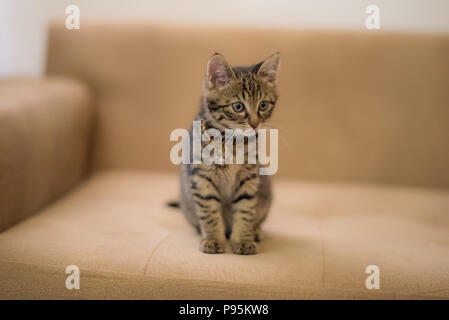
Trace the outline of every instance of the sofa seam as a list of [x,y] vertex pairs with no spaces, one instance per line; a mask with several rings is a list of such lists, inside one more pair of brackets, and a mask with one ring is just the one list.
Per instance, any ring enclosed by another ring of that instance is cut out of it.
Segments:
[[154,248],[149,257],[147,260],[144,270],[143,274],[144,276],[147,275],[147,270],[153,258],[153,257],[156,253],[162,244],[170,235],[171,237],[171,233],[169,233],[166,235],[160,240],[159,241]]

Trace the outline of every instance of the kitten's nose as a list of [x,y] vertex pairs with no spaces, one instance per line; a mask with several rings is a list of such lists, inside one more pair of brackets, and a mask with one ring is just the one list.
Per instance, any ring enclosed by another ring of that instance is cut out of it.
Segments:
[[251,120],[250,125],[253,129],[256,129],[257,128],[259,124],[259,120],[254,120],[256,121],[252,121]]

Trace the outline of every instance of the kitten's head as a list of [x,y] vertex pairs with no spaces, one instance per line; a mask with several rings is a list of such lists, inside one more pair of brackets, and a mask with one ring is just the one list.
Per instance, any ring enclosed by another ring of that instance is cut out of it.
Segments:
[[207,121],[215,127],[221,130],[228,128],[233,129],[242,129],[244,130],[249,128],[258,129],[262,123],[266,121],[270,118],[275,106],[278,96],[276,84],[276,78],[280,63],[280,54],[276,53],[265,60],[255,65],[247,67],[231,67],[221,54],[215,53],[208,62],[206,74],[203,87],[204,92],[203,96],[204,100],[203,106],[205,109],[203,113]]

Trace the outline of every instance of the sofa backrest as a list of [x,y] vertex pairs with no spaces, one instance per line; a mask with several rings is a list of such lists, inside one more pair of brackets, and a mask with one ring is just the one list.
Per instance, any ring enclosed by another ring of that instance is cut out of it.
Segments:
[[280,98],[272,124],[279,127],[279,169],[277,176],[315,181],[366,182],[449,188],[449,35],[391,34],[376,31],[356,32],[339,32],[276,30],[118,23],[83,23],[80,30],[65,30],[63,23],[51,25],[50,31],[47,73],[79,78],[89,84],[95,91],[99,113],[96,138],[92,164],[93,168],[123,168],[165,170],[177,170],[169,159],[169,152],[174,143],[169,141],[169,133],[176,128],[188,128],[196,111],[201,93],[201,85],[208,58],[215,52],[221,52],[233,66],[257,63],[277,51],[281,51],[281,68],[278,81]]

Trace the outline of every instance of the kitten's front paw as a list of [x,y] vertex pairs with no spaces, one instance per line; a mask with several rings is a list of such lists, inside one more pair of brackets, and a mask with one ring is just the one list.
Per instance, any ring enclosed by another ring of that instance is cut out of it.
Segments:
[[200,243],[200,251],[211,254],[222,253],[224,252],[224,243],[218,240],[214,239],[202,239]]
[[254,241],[248,241],[232,242],[231,240],[231,244],[232,250],[235,254],[247,255],[251,255],[256,253],[256,245]]

